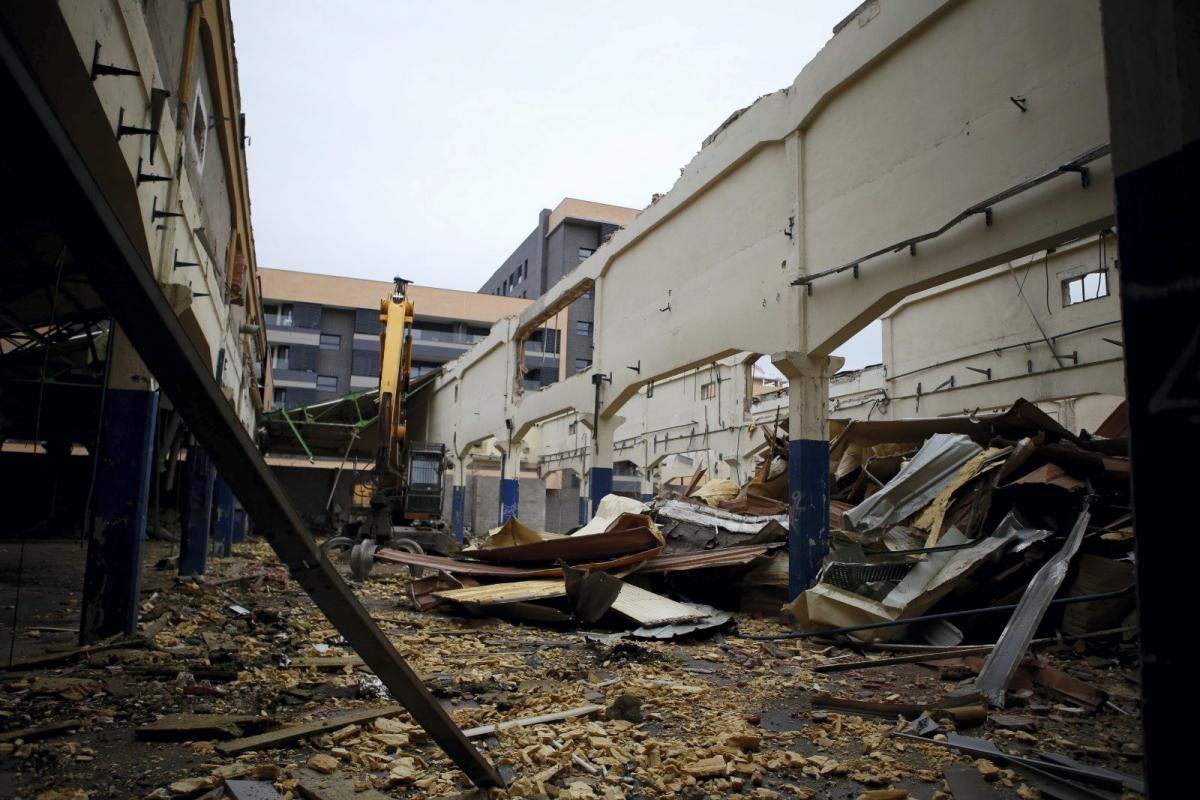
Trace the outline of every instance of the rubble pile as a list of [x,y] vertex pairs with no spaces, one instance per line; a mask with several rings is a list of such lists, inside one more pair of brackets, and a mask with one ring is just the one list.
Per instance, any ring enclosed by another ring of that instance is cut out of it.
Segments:
[[[948,789],[948,766],[974,765],[978,757],[958,757],[934,740],[914,741],[898,736],[923,715],[939,735],[986,736],[1008,754],[1040,749],[1130,773],[1138,768],[1137,719],[1104,706],[1096,709],[1059,697],[1035,682],[1019,709],[985,720],[940,713],[940,700],[964,667],[956,661],[883,667],[867,673],[825,671],[847,658],[841,647],[798,640],[760,642],[719,632],[688,639],[636,639],[625,634],[550,628],[487,617],[463,617],[450,602],[432,611],[417,611],[408,595],[407,568],[381,565],[377,576],[357,589],[364,605],[465,731],[510,782],[506,797],[932,797]],[[4,796],[28,798],[238,797],[239,780],[290,798],[472,797],[462,775],[381,687],[261,544],[247,544],[241,558],[219,561],[205,581],[174,581],[146,599],[139,636],[54,655],[41,664],[18,664],[2,674],[0,756]],[[1136,676],[1129,653],[1111,641],[1083,640],[1043,650],[1047,662],[1105,688],[1126,711],[1136,710]],[[1032,784],[995,755],[979,773],[991,788],[1031,796]],[[742,634],[765,635],[781,630],[774,622],[741,618]],[[830,698],[857,700],[864,708],[831,705]]]
[[[787,431],[764,428],[764,455],[752,479],[742,486],[712,481],[644,503],[610,495],[589,525],[567,536],[532,531],[515,519],[451,557],[380,548],[373,578],[355,587],[361,602],[459,726],[510,783],[498,796],[569,798],[709,797],[778,798],[1121,797],[1140,793],[1140,721],[1130,556],[1132,542],[1124,442],[1118,436],[1073,436],[1026,403],[984,418],[855,423],[841,427],[831,444],[834,547],[815,585],[780,614],[787,583]],[[0,795],[24,798],[475,797],[462,775],[355,655],[263,544],[247,543],[200,579],[177,579],[164,559],[141,609],[139,635],[59,652],[0,671]]]

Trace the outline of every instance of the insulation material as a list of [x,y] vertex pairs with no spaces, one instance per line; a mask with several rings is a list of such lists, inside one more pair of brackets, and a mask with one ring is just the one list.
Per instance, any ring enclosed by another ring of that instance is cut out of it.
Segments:
[[941,543],[939,538],[946,514],[956,494],[961,488],[980,475],[1000,466],[1000,459],[1006,457],[1013,448],[989,448],[977,454],[966,463],[950,481],[932,503],[927,506],[913,522],[913,527],[929,531],[924,547],[933,547]]
[[561,539],[566,537],[561,534],[536,531],[524,525],[515,517],[510,517],[503,525],[490,530],[487,539],[482,543],[481,548],[490,549],[528,544],[555,539]]
[[983,449],[963,434],[933,434],[925,443],[913,459],[885,487],[857,506],[842,515],[843,525],[848,529],[862,532],[876,530],[898,523],[925,506],[941,493],[954,478],[962,467]]
[[645,514],[649,507],[640,501],[614,494],[610,494],[602,498],[592,519],[585,525],[574,532],[571,536],[581,536],[603,532],[622,514]]
[[736,498],[742,488],[735,482],[728,479],[715,479],[707,482],[699,489],[693,492],[692,496],[703,500],[710,506],[716,506],[718,503]]

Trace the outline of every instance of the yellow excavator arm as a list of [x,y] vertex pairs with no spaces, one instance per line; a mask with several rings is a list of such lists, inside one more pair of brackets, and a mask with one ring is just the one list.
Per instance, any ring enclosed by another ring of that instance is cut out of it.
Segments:
[[397,277],[392,297],[381,299],[380,308],[381,333],[380,338],[379,435],[376,465],[380,478],[389,474],[399,474],[402,470],[401,456],[406,435],[406,419],[405,398],[408,388],[411,367],[412,345],[409,333],[414,313],[413,302],[405,297],[407,281]]

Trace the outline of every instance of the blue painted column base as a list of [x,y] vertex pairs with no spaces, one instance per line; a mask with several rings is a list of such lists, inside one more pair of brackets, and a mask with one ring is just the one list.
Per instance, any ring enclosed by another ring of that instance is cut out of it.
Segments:
[[640,495],[641,502],[648,504],[652,503],[654,498],[653,494],[645,493]]
[[501,508],[500,523],[502,524],[512,517],[518,516],[519,504],[519,479],[501,479]]
[[590,471],[590,492],[592,508],[592,515],[594,516],[602,499],[612,493],[613,481],[613,468],[593,467]]
[[215,481],[215,471],[202,449],[194,444],[188,450],[187,473],[188,489],[182,517],[179,569],[179,576],[203,575],[206,569],[209,533],[211,524],[212,501]]
[[234,508],[233,516],[232,543],[239,543],[244,542],[247,523],[247,517],[244,509]]
[[225,557],[231,556],[232,552],[234,517],[234,497],[232,489],[226,480],[218,475],[214,495],[213,519],[212,523],[213,529],[212,534],[219,546],[221,554]]
[[83,590],[80,635],[81,642],[86,643],[120,633],[135,634],[138,614],[143,539],[146,531],[156,423],[159,399],[156,392],[110,388],[105,393],[101,433],[96,452],[96,478]]
[[465,486],[456,486],[452,486],[451,519],[452,528],[455,541],[461,544],[465,542]]
[[822,561],[829,551],[830,542],[829,519],[830,490],[829,481],[829,443],[825,440],[793,439],[789,445],[789,581],[788,598],[793,599],[812,585]]

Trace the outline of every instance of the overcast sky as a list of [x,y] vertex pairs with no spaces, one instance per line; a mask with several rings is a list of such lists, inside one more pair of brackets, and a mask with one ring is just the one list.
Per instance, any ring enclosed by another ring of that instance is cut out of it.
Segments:
[[[830,37],[832,29],[860,0],[750,0],[744,3],[671,0],[585,4],[558,2],[455,2],[241,0],[233,5],[241,94],[251,141],[248,151],[257,255],[259,265],[385,280],[397,274],[426,285],[475,291],[536,225],[538,212],[569,196],[642,209],[653,193],[667,191],[704,140],[732,111],[787,85]],[[879,329],[874,326],[845,348],[849,368],[879,361]]]

